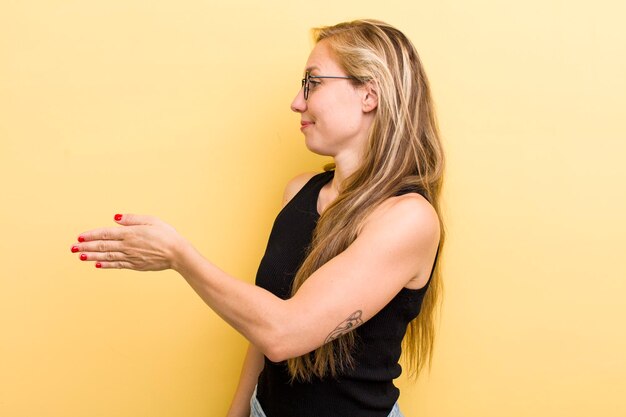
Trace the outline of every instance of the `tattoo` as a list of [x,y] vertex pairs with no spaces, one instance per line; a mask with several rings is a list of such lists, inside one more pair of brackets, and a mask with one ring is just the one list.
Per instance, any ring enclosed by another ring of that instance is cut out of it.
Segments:
[[351,331],[362,324],[364,323],[361,318],[362,314],[362,310],[358,310],[353,313],[343,322],[332,331],[326,339],[324,343],[328,343]]

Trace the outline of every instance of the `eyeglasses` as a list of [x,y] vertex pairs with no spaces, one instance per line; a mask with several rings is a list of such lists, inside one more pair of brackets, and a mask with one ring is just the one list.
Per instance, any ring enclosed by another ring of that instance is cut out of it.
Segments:
[[316,79],[356,79],[355,77],[349,76],[311,76],[309,71],[305,72],[305,76],[302,80],[302,86],[304,95],[304,99],[307,100],[309,93],[311,84],[312,82],[314,86],[320,82],[313,81]]

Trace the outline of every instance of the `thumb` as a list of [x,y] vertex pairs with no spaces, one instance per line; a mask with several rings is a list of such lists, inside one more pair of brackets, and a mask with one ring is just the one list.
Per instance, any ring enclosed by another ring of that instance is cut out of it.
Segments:
[[155,223],[154,218],[150,216],[143,215],[129,214],[115,214],[114,219],[118,224],[126,226],[137,225],[151,225]]

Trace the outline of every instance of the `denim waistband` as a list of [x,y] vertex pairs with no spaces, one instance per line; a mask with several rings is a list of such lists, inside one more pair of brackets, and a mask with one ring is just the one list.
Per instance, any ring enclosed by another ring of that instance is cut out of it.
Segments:
[[250,402],[250,408],[251,412],[250,417],[267,417],[264,412],[258,400],[256,395],[257,393],[257,388],[256,385],[252,396]]

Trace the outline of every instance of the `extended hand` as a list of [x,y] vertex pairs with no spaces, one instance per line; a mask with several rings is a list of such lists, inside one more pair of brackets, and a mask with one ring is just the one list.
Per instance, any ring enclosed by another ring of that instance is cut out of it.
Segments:
[[186,242],[176,231],[172,226],[155,217],[129,214],[118,215],[114,216],[116,222],[125,227],[115,227],[95,229],[81,234],[78,239],[79,243],[75,244],[71,249],[72,253],[80,252],[80,259],[84,261],[96,261],[96,268],[120,268],[144,271],[155,271],[173,268],[175,264],[177,251]]

